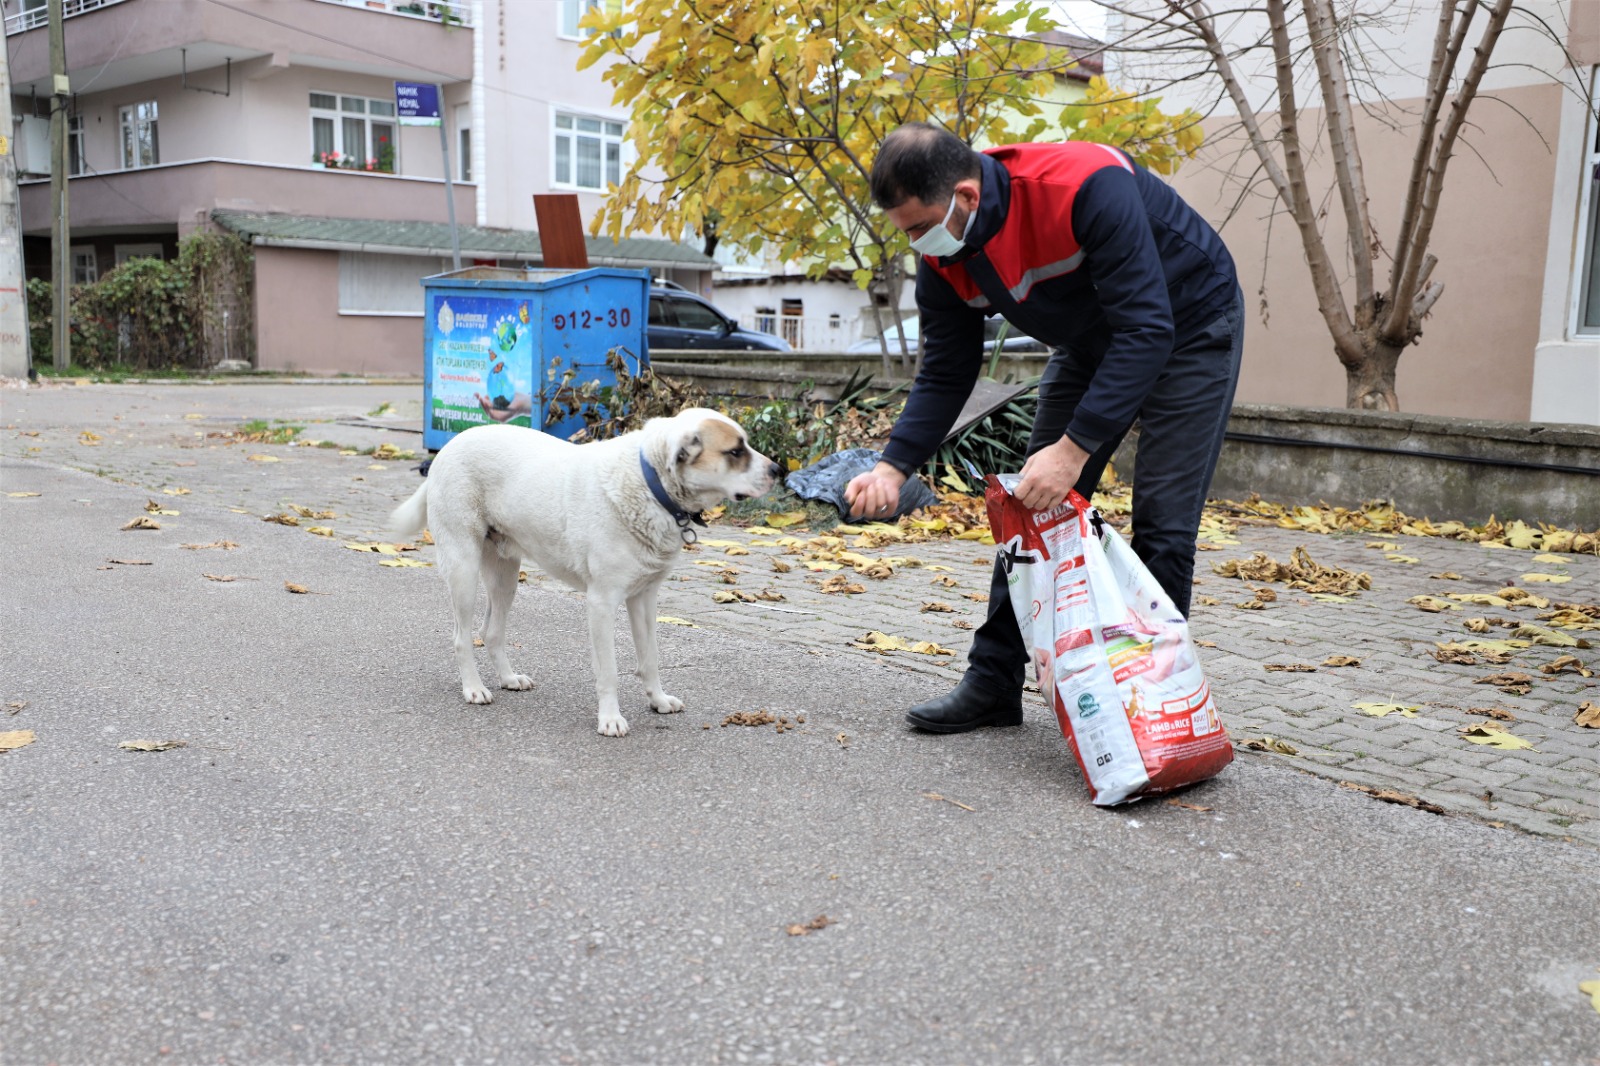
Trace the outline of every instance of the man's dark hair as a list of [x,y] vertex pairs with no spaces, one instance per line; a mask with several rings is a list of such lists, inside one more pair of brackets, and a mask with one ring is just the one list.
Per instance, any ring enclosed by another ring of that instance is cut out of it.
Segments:
[[980,155],[954,134],[925,122],[913,122],[899,127],[884,138],[870,173],[870,190],[873,200],[880,209],[891,209],[914,197],[926,203],[941,203],[950,197],[957,181],[980,176]]

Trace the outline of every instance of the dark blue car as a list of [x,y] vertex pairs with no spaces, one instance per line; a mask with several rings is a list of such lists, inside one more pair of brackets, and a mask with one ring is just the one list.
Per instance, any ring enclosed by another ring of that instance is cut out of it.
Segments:
[[709,302],[687,290],[661,289],[650,292],[647,337],[650,349],[703,349],[791,351],[791,346],[782,338],[770,333],[744,329]]

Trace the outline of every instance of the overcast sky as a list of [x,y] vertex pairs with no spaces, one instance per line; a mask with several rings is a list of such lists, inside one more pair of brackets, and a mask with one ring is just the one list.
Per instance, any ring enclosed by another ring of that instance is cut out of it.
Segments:
[[1097,39],[1103,40],[1105,31],[1105,13],[1103,8],[1092,0],[1053,0],[1050,6],[1055,9],[1057,18],[1064,28],[1072,32]]

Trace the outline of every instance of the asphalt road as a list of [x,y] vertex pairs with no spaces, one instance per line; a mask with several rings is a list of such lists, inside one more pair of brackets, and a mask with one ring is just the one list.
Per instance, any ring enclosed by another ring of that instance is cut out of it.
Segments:
[[[928,678],[870,657],[711,628],[662,627],[666,681],[688,710],[658,718],[626,677],[627,739],[598,737],[581,603],[557,589],[524,588],[510,623],[535,689],[468,708],[450,665],[443,584],[430,571],[386,568],[331,541],[229,510],[201,460],[159,531],[121,531],[151,497],[150,489],[15,456],[0,463],[0,489],[40,495],[0,499],[3,645],[0,730],[34,729],[36,742],[0,756],[1,1057],[6,1063],[643,1062],[1600,1063],[1600,1016],[1577,985],[1600,976],[1600,852],[1388,804],[1244,753],[1221,777],[1178,797],[1203,811],[1150,801],[1111,811],[1092,808],[1054,723],[1035,713],[1021,729],[932,738],[904,728],[903,706],[927,695]],[[719,725],[726,715],[758,708],[807,720],[795,731]],[[188,746],[150,754],[118,750],[121,740],[174,738]],[[631,644],[619,623],[619,658],[631,669]],[[234,540],[234,551],[180,546]]]

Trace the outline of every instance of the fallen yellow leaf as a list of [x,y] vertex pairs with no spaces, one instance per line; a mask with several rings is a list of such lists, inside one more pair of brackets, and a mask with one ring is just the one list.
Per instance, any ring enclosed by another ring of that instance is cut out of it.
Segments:
[[1578,711],[1574,718],[1574,722],[1581,727],[1600,729],[1600,702],[1586,701],[1579,705]]
[[1589,997],[1591,1005],[1596,1012],[1600,1012],[1600,980],[1591,980],[1579,983],[1579,991]]
[[1566,575],[1555,575],[1540,573],[1528,573],[1522,575],[1523,581],[1538,583],[1561,584],[1571,581],[1571,577]]
[[37,739],[33,730],[20,730],[18,731],[0,732],[0,752],[14,750],[32,743]]
[[322,526],[314,526],[312,527],[307,527],[307,532],[318,536],[331,537],[335,535],[335,531],[332,527]]
[[1529,741],[1494,727],[1496,722],[1462,728],[1461,733],[1464,739],[1475,744],[1491,746],[1504,750],[1537,750]]
[[169,488],[161,490],[165,494],[175,496],[181,496],[191,494],[191,490],[187,488],[179,487]]
[[794,511],[785,513],[768,513],[765,519],[765,526],[776,529],[781,529],[793,526],[804,522],[807,518],[805,511]]
[[6,496],[13,498],[40,497],[41,494],[37,492],[25,491],[19,491],[15,492],[8,492]]
[[387,558],[380,560],[379,565],[387,567],[430,567],[434,564],[430,562],[397,557],[395,558]]
[[688,627],[697,627],[696,623],[680,618],[672,616],[657,616],[656,621],[659,623],[676,625]]
[[282,460],[278,457],[264,454],[253,454],[246,456],[247,461],[270,463],[280,462]]
[[118,747],[124,750],[133,751],[152,752],[169,750],[188,746],[186,740],[172,739],[159,741],[142,739],[119,742]]
[[1392,713],[1399,713],[1402,717],[1415,718],[1418,707],[1389,703],[1359,702],[1352,705],[1367,715],[1377,717],[1384,717]]
[[160,523],[146,515],[141,515],[121,527],[122,530],[157,530],[161,529]]

